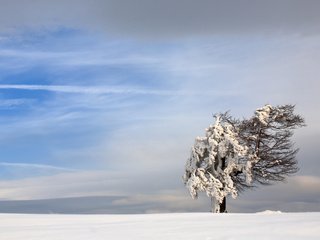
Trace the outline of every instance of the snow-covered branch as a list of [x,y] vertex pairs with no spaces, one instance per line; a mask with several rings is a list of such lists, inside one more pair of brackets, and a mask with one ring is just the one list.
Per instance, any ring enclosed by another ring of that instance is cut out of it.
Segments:
[[212,207],[212,212],[224,212],[226,207],[222,205],[229,194],[235,199],[241,190],[254,186],[258,183],[265,184],[275,181],[283,181],[288,174],[294,173],[298,170],[295,156],[297,152],[290,139],[293,134],[293,129],[304,126],[304,119],[298,115],[293,114],[294,109],[294,105],[288,105],[273,107],[270,105],[266,105],[256,110],[254,115],[251,119],[241,121],[233,118],[227,113],[215,115],[215,122],[206,129],[205,137],[197,137],[193,146],[185,168],[184,181],[192,197],[197,198],[199,190],[205,192],[207,196],[212,198],[214,203]]

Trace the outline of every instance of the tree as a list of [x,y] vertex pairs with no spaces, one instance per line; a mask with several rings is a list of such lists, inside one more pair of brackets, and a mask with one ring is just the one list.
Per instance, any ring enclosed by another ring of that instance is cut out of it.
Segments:
[[293,130],[299,127],[305,126],[304,120],[300,115],[294,114],[295,105],[285,105],[273,107],[270,105],[266,105],[256,110],[254,116],[248,119],[239,120],[231,117],[228,112],[215,115],[215,123],[206,128],[206,137],[197,137],[191,150],[191,154],[187,161],[183,178],[184,182],[193,198],[198,198],[198,192],[204,191],[212,201],[212,212],[226,212],[226,198],[229,194],[235,199],[240,192],[248,188],[256,187],[260,184],[265,185],[280,181],[284,181],[287,176],[298,171],[296,156],[298,151],[291,140],[293,134]]

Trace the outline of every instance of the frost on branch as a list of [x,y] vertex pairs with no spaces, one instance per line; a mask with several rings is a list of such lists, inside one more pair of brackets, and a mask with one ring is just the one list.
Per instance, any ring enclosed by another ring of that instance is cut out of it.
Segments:
[[231,194],[234,199],[238,196],[238,191],[231,176],[235,173],[246,170],[248,176],[251,175],[251,168],[244,164],[244,159],[246,156],[248,151],[247,147],[240,143],[237,132],[237,128],[228,122],[229,115],[225,114],[215,116],[216,119],[214,124],[209,126],[206,130],[206,137],[197,137],[191,151],[191,155],[186,164],[186,171],[184,175],[184,179],[185,183],[188,188],[191,195],[195,199],[198,195],[198,191],[202,191],[206,193],[208,197],[213,197],[216,203],[213,207],[213,212],[219,212],[219,206],[227,195]]
[[268,124],[267,120],[270,116],[271,110],[273,109],[271,105],[265,105],[264,107],[260,108],[255,111],[256,118],[259,120],[262,125],[266,125]]
[[215,123],[211,125],[207,128],[205,137],[197,137],[191,151],[190,157],[187,161],[183,178],[185,183],[192,197],[197,198],[199,192],[205,192],[208,197],[211,197],[213,202],[212,211],[217,212],[226,211],[222,205],[228,195],[236,198],[239,192],[258,183],[264,184],[268,184],[273,181],[282,181],[286,175],[297,172],[295,156],[297,152],[289,138],[293,135],[292,130],[298,127],[304,126],[304,120],[298,115],[293,114],[294,106],[288,105],[273,107],[270,105],[266,105],[256,110],[254,115],[251,119],[241,121],[230,117],[227,113],[215,116]]

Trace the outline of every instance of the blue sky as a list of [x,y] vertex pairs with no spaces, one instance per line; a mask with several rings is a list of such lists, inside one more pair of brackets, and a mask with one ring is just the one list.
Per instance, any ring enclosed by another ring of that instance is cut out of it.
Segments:
[[[301,148],[299,155],[300,172],[287,183],[245,194],[230,204],[233,211],[253,211],[270,207],[293,211],[302,210],[319,210],[318,203],[311,200],[320,195],[320,180],[317,160],[319,152],[316,142],[320,134],[319,95],[320,32],[318,28],[319,18],[311,14],[312,4],[302,7],[295,1],[292,8],[301,10],[296,12],[303,20],[297,22],[296,18],[279,5],[279,12],[268,11],[264,4],[255,6],[262,15],[273,16],[280,22],[261,21],[241,6],[243,12],[230,16],[231,21],[219,21],[226,16],[201,14],[208,2],[199,5],[189,2],[181,9],[174,3],[162,2],[156,10],[151,6],[140,3],[141,8],[130,9],[130,2],[120,4],[115,1],[96,1],[91,5],[86,1],[58,1],[54,3],[49,1],[24,3],[3,0],[0,30],[0,200],[26,200],[71,197],[102,196],[118,196],[121,200],[114,202],[114,206],[140,204],[140,211],[206,211],[208,204],[204,198],[196,202],[191,201],[181,179],[185,162],[195,137],[204,134],[204,130],[212,121],[212,113],[230,110],[236,117],[249,116],[257,108],[267,103],[276,105],[289,103],[296,104],[296,111],[305,117],[308,127],[297,131],[295,138],[297,146]],[[230,1],[228,5],[216,3],[218,8],[234,8],[237,3]],[[121,16],[109,12],[112,7],[119,10]],[[71,4],[74,10],[69,14],[63,14]],[[163,10],[171,8],[176,10],[176,15]],[[186,12],[195,19],[193,23],[185,16]],[[149,209],[150,203],[154,207],[159,209]]]

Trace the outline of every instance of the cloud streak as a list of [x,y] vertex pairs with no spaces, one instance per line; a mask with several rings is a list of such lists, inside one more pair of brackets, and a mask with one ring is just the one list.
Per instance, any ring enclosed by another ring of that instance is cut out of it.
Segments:
[[48,170],[53,170],[65,172],[70,172],[79,171],[74,169],[68,168],[66,168],[54,166],[41,164],[22,163],[14,163],[4,162],[0,162],[0,166],[4,167],[15,168],[33,169]]
[[[129,174],[121,172],[95,171],[88,171],[84,172],[63,173],[51,176],[8,181],[0,181],[0,191],[1,199],[6,200],[30,200],[32,206],[32,200],[42,199],[63,198],[92,197],[91,201],[93,205],[97,196],[111,198],[111,203],[106,205],[107,209],[92,209],[90,202],[86,202],[87,206],[81,206],[82,211],[93,212],[107,212],[112,210],[116,213],[126,209],[127,213],[164,212],[199,211],[208,211],[210,204],[209,199],[203,195],[196,201],[191,199],[188,195],[187,190],[175,184],[168,185],[166,181],[160,181],[163,177],[162,173],[146,173],[138,172]],[[265,210],[265,208],[284,211],[302,211],[307,208],[310,211],[319,211],[320,187],[320,178],[313,176],[298,176],[290,179],[287,184],[280,184],[269,187],[263,187],[259,188],[255,191],[248,191],[244,193],[236,200],[228,199],[228,205],[231,212],[255,212]],[[65,208],[63,200],[60,200],[60,204],[56,206],[58,212],[69,211]],[[148,182],[144,179],[153,179]],[[11,211],[15,211],[13,206]],[[298,203],[300,207],[296,207]],[[143,176],[144,180],[140,178]]]
[[57,85],[35,85],[13,84],[1,84],[0,89],[15,89],[19,90],[40,91],[45,91],[66,93],[87,94],[99,95],[102,94],[126,94],[149,95],[161,95],[165,96],[176,95],[219,95],[223,94],[224,95],[233,95],[236,93],[228,92],[223,93],[215,91],[204,91],[198,92],[194,91],[172,90],[149,89],[145,89],[132,87],[124,87],[102,86],[79,86]]
[[19,98],[15,99],[1,99],[0,102],[0,108],[10,108],[19,107],[17,106],[32,104],[33,102],[33,100],[31,99],[26,99]]
[[31,51],[11,49],[0,49],[0,56],[12,60],[16,60],[20,59],[23,61],[27,60],[33,62],[43,63],[44,60],[54,65],[81,66],[108,66],[131,65],[139,65],[143,64],[150,65],[155,65],[161,63],[163,59],[154,57],[147,55],[132,54],[128,56],[114,56],[112,53],[113,49],[108,48],[108,46],[102,46],[106,49],[107,53],[94,49],[90,51],[62,51],[58,52],[48,51]]
[[121,87],[115,87],[97,86],[91,87],[93,86],[75,86],[53,85],[13,85],[15,84],[9,85],[3,84],[0,85],[0,89],[14,89],[25,90],[44,91],[48,91],[66,93],[90,94],[144,94],[159,95],[188,94],[185,92],[160,90],[144,89],[131,88]]

